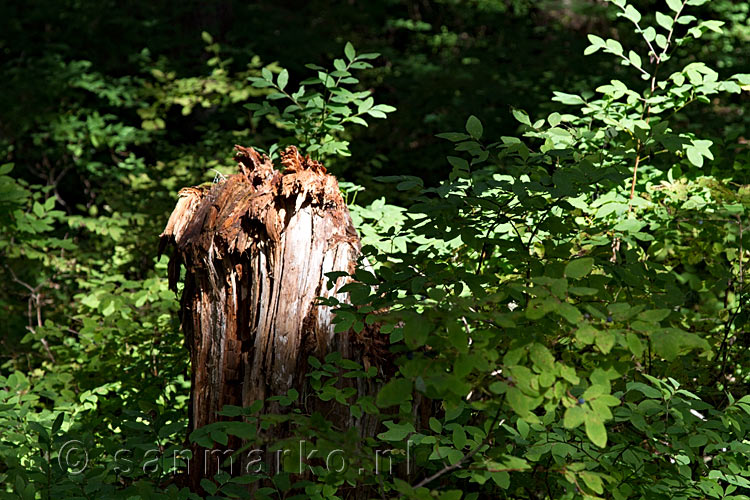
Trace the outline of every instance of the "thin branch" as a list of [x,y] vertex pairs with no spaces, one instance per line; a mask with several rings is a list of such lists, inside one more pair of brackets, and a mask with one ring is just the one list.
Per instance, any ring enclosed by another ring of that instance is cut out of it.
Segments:
[[[10,274],[13,281],[29,290],[28,309],[29,324],[27,328],[32,334],[36,335],[36,328],[43,326],[41,306],[41,298],[42,294],[38,291],[44,286],[44,281],[35,287],[19,279],[11,267],[4,265]],[[45,337],[40,337],[40,341],[47,355],[53,363],[57,363]],[[34,326],[34,316],[33,309],[36,308],[36,317],[37,327]]]
[[641,67],[637,66],[636,66],[631,63],[629,58],[622,54],[617,54],[619,57],[626,61],[641,72],[643,74],[649,77],[653,76],[652,75]]
[[674,32],[674,28],[681,13],[687,4],[688,0],[684,0],[679,10],[675,14],[672,24],[671,28],[668,34],[666,43],[661,55],[659,57],[659,61],[665,55],[668,49]]
[[745,299],[743,296],[743,247],[742,239],[743,233],[743,227],[740,216],[738,216],[739,232],[739,288],[737,292],[739,304],[728,320],[725,324],[724,333],[718,353],[722,357],[721,368],[716,377],[711,383],[715,383],[721,379],[725,372],[728,358],[729,350],[728,340],[734,322],[739,314],[744,308]]
[[434,474],[423,480],[413,487],[416,489],[426,485],[445,474],[461,467],[461,465],[472,457],[483,447],[488,443],[492,436],[492,431],[496,425],[501,425],[504,423],[505,419],[504,419],[498,423],[499,416],[503,407],[501,405],[497,411],[489,428],[486,436],[481,443],[455,463],[451,465],[446,466]]
[[637,173],[640,161],[641,140],[639,140],[637,144],[636,153],[636,158],[633,170],[633,174],[632,178],[628,209],[628,214],[632,213],[632,206],[635,193],[635,189],[637,178]]

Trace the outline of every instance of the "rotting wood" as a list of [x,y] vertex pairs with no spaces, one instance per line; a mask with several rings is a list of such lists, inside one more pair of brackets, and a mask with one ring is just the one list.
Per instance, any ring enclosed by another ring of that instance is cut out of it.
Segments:
[[[216,184],[182,189],[175,208],[161,237],[161,249],[173,247],[169,267],[170,286],[175,290],[182,265],[187,269],[181,303],[181,320],[191,358],[192,370],[189,431],[220,420],[217,412],[225,405],[250,406],[253,402],[296,389],[304,402],[310,390],[306,378],[308,357],[339,351],[344,358],[383,368],[384,341],[371,329],[364,334],[334,333],[331,308],[317,304],[316,297],[330,297],[346,281],[340,277],[335,287],[328,290],[326,273],[337,271],[353,272],[360,254],[360,242],[336,181],[320,163],[300,155],[294,146],[281,153],[282,172],[275,170],[268,157],[250,148],[235,146],[239,172]],[[378,422],[372,417],[354,418],[342,404],[332,414],[329,407],[310,405],[305,412],[325,411],[326,417],[342,429],[356,428],[360,436],[373,436]],[[201,478],[210,477],[216,470],[216,459],[194,444],[187,484],[197,489]],[[360,395],[374,395],[377,389],[369,379],[348,379]],[[227,449],[238,449],[242,443],[230,439]],[[275,404],[263,410],[272,413],[282,410]],[[347,302],[347,294],[337,294],[337,299]]]

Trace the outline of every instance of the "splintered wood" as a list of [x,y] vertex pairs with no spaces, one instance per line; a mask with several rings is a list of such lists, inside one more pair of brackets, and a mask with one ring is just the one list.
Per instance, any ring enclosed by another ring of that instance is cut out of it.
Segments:
[[[284,173],[275,170],[269,159],[250,148],[236,147],[239,172],[216,184],[183,189],[161,238],[161,248],[173,247],[169,268],[170,285],[175,288],[183,265],[186,269],[180,314],[192,362],[192,393],[190,405],[190,431],[219,420],[217,413],[226,404],[249,407],[254,401],[285,394],[293,388],[301,393],[301,402],[310,391],[306,378],[308,356],[322,357],[333,351],[367,366],[377,364],[372,354],[380,341],[375,336],[366,340],[351,333],[334,333],[331,309],[317,304],[316,297],[329,297],[346,282],[340,277],[334,289],[328,289],[326,273],[337,271],[353,272],[360,253],[360,243],[336,181],[320,163],[301,156],[293,146],[281,154]],[[361,436],[374,435],[376,422],[370,418],[355,419],[342,404],[339,410],[324,409],[327,418],[343,429],[356,428]],[[201,450],[194,446],[188,481],[195,485],[215,469]],[[366,379],[349,379],[360,395],[376,393],[376,388]],[[305,412],[322,411],[313,403]],[[279,406],[269,405],[264,411],[280,411]],[[347,295],[338,293],[337,299],[347,302]],[[241,443],[229,442],[229,448],[237,449]]]

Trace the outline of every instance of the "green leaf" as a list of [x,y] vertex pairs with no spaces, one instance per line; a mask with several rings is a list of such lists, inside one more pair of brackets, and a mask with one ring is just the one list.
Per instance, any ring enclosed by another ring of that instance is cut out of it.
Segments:
[[515,119],[519,122],[525,125],[530,126],[531,126],[531,123],[528,115],[525,111],[518,109],[513,108],[512,113]]
[[440,494],[439,499],[440,500],[460,500],[462,496],[462,491],[458,490],[449,490]]
[[374,102],[374,101],[373,97],[368,97],[360,102],[357,106],[357,114],[361,114],[373,108]]
[[526,396],[516,387],[510,387],[506,392],[506,402],[516,413],[522,416],[528,413],[531,409],[530,398]]
[[603,404],[607,406],[618,406],[622,404],[622,401],[617,397],[610,394],[604,394],[597,397],[595,401]]
[[64,413],[59,413],[52,425],[51,435],[55,435],[60,429],[64,421]]
[[387,407],[397,405],[412,400],[412,381],[404,378],[396,378],[385,384],[378,394],[376,400],[376,404],[380,407]]
[[421,179],[408,179],[400,182],[396,185],[396,189],[400,191],[406,191],[412,189],[416,187],[421,187]]
[[378,58],[380,55],[380,53],[365,53],[363,54],[359,54],[357,57],[358,60],[366,59],[369,60]]
[[576,374],[575,368],[568,366],[564,365],[560,365],[559,369],[560,371],[560,376],[567,381],[571,383],[576,385],[580,382],[580,378]]
[[445,157],[449,163],[455,168],[459,170],[468,172],[470,170],[469,163],[465,159],[458,157],[450,156]]
[[586,345],[591,344],[595,341],[596,337],[599,332],[594,327],[587,323],[583,323],[576,331],[576,340]]
[[629,4],[626,7],[623,14],[626,18],[630,20],[634,23],[639,23],[641,19],[641,15],[636,8]]
[[499,471],[495,472],[490,472],[490,476],[495,483],[502,489],[507,489],[510,485],[510,476],[508,472],[504,471]]
[[639,55],[635,52],[631,50],[629,53],[628,59],[632,65],[640,69],[642,65],[642,61]]
[[246,422],[236,421],[238,422],[227,422],[223,423],[226,433],[230,435],[239,437],[242,439],[253,439],[257,434],[256,428],[253,424]]
[[588,412],[585,418],[585,427],[586,433],[591,442],[603,449],[607,443],[607,433],[606,428],[600,417],[596,413]]
[[554,368],[554,358],[550,351],[543,345],[539,343],[534,343],[531,347],[529,354],[532,363],[542,371],[552,371]]
[[462,426],[458,426],[454,428],[452,435],[452,440],[454,445],[457,450],[462,450],[466,445],[467,440],[465,432]]
[[414,432],[415,430],[414,426],[410,423],[398,424],[390,420],[383,423],[388,429],[388,431],[379,434],[378,438],[388,441],[403,441],[409,434]]
[[217,491],[217,487],[214,483],[209,480],[205,478],[204,478],[200,480],[200,484],[203,489],[208,493],[213,496]]
[[657,309],[651,310],[644,311],[638,314],[638,318],[644,321],[653,322],[657,322],[661,321],[669,316],[671,312],[669,309]]
[[386,114],[382,111],[375,108],[373,108],[369,110],[368,109],[367,114],[375,118],[383,119],[386,118]]
[[44,216],[45,212],[44,207],[39,202],[35,201],[33,205],[33,211],[36,216],[40,218]]
[[28,483],[24,488],[20,493],[21,493],[22,500],[35,500],[36,497],[35,492],[36,491],[33,483]]
[[570,324],[575,325],[579,324],[582,319],[582,315],[578,309],[572,305],[566,302],[562,302],[556,306],[556,311],[570,323]]
[[682,9],[682,1],[680,0],[666,0],[666,2],[669,8],[675,12],[680,12]]
[[649,27],[644,30],[643,31],[643,36],[646,41],[650,42],[654,41],[654,40],[656,36],[656,31],[653,27]]
[[673,335],[662,332],[658,332],[651,336],[655,353],[661,356],[668,361],[673,361],[679,353],[680,345],[679,340]]
[[554,97],[551,99],[554,101],[560,102],[567,105],[576,105],[585,104],[586,101],[578,95],[565,93],[557,91],[553,91]]
[[631,391],[637,391],[641,393],[648,398],[655,399],[662,399],[662,393],[657,389],[640,382],[629,382],[626,387],[628,392]]
[[690,146],[686,148],[687,157],[690,162],[697,167],[702,167],[703,163],[703,155],[694,147]]
[[[248,79],[252,82],[252,86],[256,88],[261,88],[270,87],[274,85],[270,82],[261,78],[256,78],[252,77]],[[250,105],[245,105],[248,106]]]
[[429,426],[432,431],[438,434],[442,432],[442,425],[440,421],[433,417],[430,417],[428,423]]
[[483,131],[483,127],[479,119],[476,116],[472,115],[467,119],[466,126],[466,130],[473,138],[478,140],[482,137]]
[[708,443],[708,436],[701,434],[696,435],[689,436],[688,443],[689,446],[694,448],[703,446]]
[[360,117],[354,116],[350,117],[349,116],[346,120],[353,123],[366,127],[368,127],[368,125],[366,121]]
[[583,398],[588,401],[590,399],[604,395],[608,394],[610,390],[609,385],[606,385],[606,380],[604,384],[600,383],[594,383],[586,389],[582,395]]
[[707,20],[709,21],[704,21],[700,23],[699,27],[704,27],[714,32],[720,34],[724,31],[720,28],[725,24],[723,21],[713,20]]
[[355,59],[356,53],[354,48],[351,42],[347,42],[345,46],[344,51],[345,55],[349,61],[353,61]]
[[49,436],[46,429],[38,422],[30,421],[27,425],[36,433],[37,433],[44,442],[49,442]]
[[572,279],[578,279],[583,277],[590,273],[593,267],[594,262],[593,258],[586,257],[574,260],[568,263],[565,268],[565,276]]
[[564,414],[563,423],[564,427],[569,429],[573,429],[577,427],[584,422],[586,417],[586,413],[583,407],[577,405],[567,409]]
[[600,48],[600,47],[594,45],[590,45],[584,49],[584,54],[585,56],[590,55],[597,52]]
[[700,140],[694,139],[692,142],[695,149],[703,156],[707,158],[712,160],[714,159],[713,155],[710,150],[710,148],[714,143],[710,140]]
[[664,14],[660,12],[656,12],[656,20],[659,25],[666,30],[669,31],[672,29],[673,23],[673,18]]
[[602,48],[606,46],[605,40],[596,35],[592,34],[588,34],[587,36],[589,40],[592,45],[598,48]]
[[606,47],[608,50],[614,54],[618,55],[622,55],[623,53],[623,48],[619,41],[612,39],[608,39],[606,43]]
[[436,133],[436,137],[448,140],[452,142],[457,142],[466,140],[470,138],[470,136],[463,133],[459,133],[450,132],[437,134]]
[[473,356],[465,354],[460,354],[456,359],[454,363],[454,367],[453,372],[456,377],[460,377],[462,378],[469,374],[474,369],[476,365],[476,361]]
[[279,75],[278,77],[277,84],[279,88],[279,89],[283,90],[286,86],[288,82],[289,75],[287,70],[283,69]]
[[627,345],[632,354],[637,357],[641,357],[644,351],[644,347],[640,339],[636,334],[632,332],[628,332],[626,336]]
[[516,422],[516,426],[520,434],[525,440],[528,436],[530,428],[528,423],[521,418],[518,418]]
[[224,446],[226,446],[228,442],[228,437],[226,433],[222,430],[216,429],[210,430],[210,436],[212,440]]
[[597,346],[603,354],[608,354],[614,346],[615,342],[615,335],[612,331],[608,330],[602,330],[597,333],[595,342]]
[[583,296],[594,295],[598,293],[598,289],[587,287],[570,287],[569,292],[574,295]]
[[588,471],[583,471],[579,474],[586,486],[596,493],[600,494],[604,492],[602,480],[600,475],[594,472]]

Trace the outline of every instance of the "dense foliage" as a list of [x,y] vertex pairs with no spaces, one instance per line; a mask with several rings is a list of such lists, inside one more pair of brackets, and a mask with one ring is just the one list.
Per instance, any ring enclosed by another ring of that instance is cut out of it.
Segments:
[[[380,417],[383,432],[363,443],[317,414],[307,415],[295,392],[271,398],[290,410],[282,415],[258,417],[262,401],[250,408],[225,407],[224,414],[243,421],[217,423],[192,434],[189,439],[207,446],[235,435],[255,444],[257,428],[284,424],[306,439],[306,448],[292,447],[281,468],[203,479],[206,498],[249,498],[245,484],[259,482],[254,498],[342,498],[359,487],[380,498],[736,498],[750,498],[750,385],[745,277],[750,196],[747,106],[749,6],[743,2],[697,0],[530,2],[524,0],[419,3],[390,1],[372,3],[286,5],[140,5],[140,12],[111,3],[39,2],[39,10],[2,5],[3,90],[0,100],[0,191],[3,352],[0,383],[0,498],[199,498],[178,485],[185,445],[190,370],[179,327],[178,299],[166,284],[166,261],[156,257],[156,241],[181,186],[218,181],[231,170],[231,145],[236,142],[275,152],[294,143],[339,174],[369,261],[346,287],[354,304],[338,306],[337,332],[348,335],[374,323],[389,344],[398,369],[374,399],[335,383],[341,377],[380,377],[377,371],[333,355],[310,362],[313,385],[323,401]],[[414,417],[414,405],[427,398],[436,410],[425,418]]]

